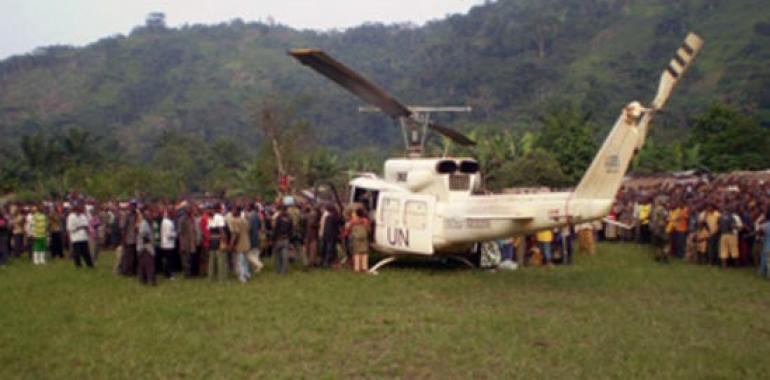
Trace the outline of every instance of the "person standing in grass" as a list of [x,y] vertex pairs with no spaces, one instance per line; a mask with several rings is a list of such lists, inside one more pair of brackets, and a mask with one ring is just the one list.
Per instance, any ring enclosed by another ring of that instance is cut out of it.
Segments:
[[43,213],[38,205],[32,205],[31,209],[30,228],[30,232],[32,240],[33,263],[37,265],[42,265],[46,263],[47,240],[48,232],[48,217]]
[[253,266],[256,273],[260,272],[264,265],[260,259],[260,236],[263,225],[260,217],[259,208],[256,203],[249,204],[247,216],[249,231],[249,237],[250,249],[247,255],[247,259],[252,266]]
[[210,233],[209,240],[209,257],[208,274],[210,279],[215,280],[224,281],[228,278],[229,268],[227,251],[222,239],[224,239],[225,219],[221,212],[221,206],[219,207],[213,207],[209,210],[208,227]]
[[86,211],[86,215],[89,220],[89,251],[91,252],[92,258],[94,262],[98,261],[101,249],[101,246],[99,238],[99,232],[101,228],[101,222],[98,215],[98,209],[96,204],[92,203],[87,206]]
[[76,204],[72,213],[68,216],[67,223],[67,228],[72,246],[72,256],[76,267],[81,268],[81,258],[84,260],[87,266],[93,268],[93,265],[89,251],[88,242],[88,233],[89,223],[81,204]]
[[578,235],[579,241],[579,252],[586,252],[592,257],[596,252],[594,236],[594,230],[593,226],[591,222],[587,222],[576,225],[575,229]]
[[681,259],[683,259],[687,251],[687,245],[688,223],[690,215],[690,209],[684,201],[680,201],[678,206],[676,209],[676,217],[674,221],[674,232],[673,236],[675,237],[676,256]]
[[65,222],[62,215],[61,205],[57,205],[51,209],[49,216],[50,248],[52,258],[58,257],[60,258],[64,258],[64,239],[63,226]]
[[760,255],[760,263],[758,271],[759,275],[765,277],[770,278],[770,272],[769,268],[770,260],[770,208],[766,211],[764,221],[760,224],[758,230],[762,238],[762,243]]
[[185,278],[190,278],[195,275],[193,265],[194,267],[196,244],[195,228],[193,216],[191,214],[189,205],[187,201],[183,201],[178,208],[177,227],[177,232],[179,240],[179,250],[182,261],[182,265]]
[[11,208],[11,219],[10,217],[12,234],[13,256],[19,259],[22,255],[24,250],[24,228],[25,218],[19,206],[14,204]]
[[291,238],[293,225],[291,219],[287,213],[285,206],[279,204],[277,213],[274,218],[273,237],[273,252],[276,268],[276,272],[279,274],[287,274],[288,270],[288,259],[289,251],[291,248],[289,239]]
[[552,253],[553,231],[550,229],[546,229],[540,231],[536,233],[536,237],[538,245],[544,257],[546,266],[552,266]]
[[304,246],[307,252],[308,261],[310,266],[315,267],[319,265],[318,258],[319,220],[319,214],[317,208],[307,204],[304,206],[305,232],[305,239]]
[[160,248],[159,252],[156,252],[156,271],[162,270],[167,279],[172,279],[172,258],[175,247],[176,237],[176,233],[174,225],[169,216],[170,209],[164,210],[159,224]]
[[122,254],[120,264],[120,274],[127,276],[132,276],[136,275],[136,253],[137,241],[136,237],[137,231],[137,204],[135,201],[131,201],[127,212],[123,221],[122,230]]
[[250,249],[249,230],[248,222],[240,206],[233,211],[233,217],[230,228],[231,232],[230,243],[231,250],[235,256],[234,261],[238,280],[243,283],[247,282],[251,276],[247,260],[246,255]]
[[666,208],[661,200],[657,200],[655,203],[650,220],[650,227],[653,243],[656,249],[655,258],[656,261],[662,263],[668,263],[668,255],[670,247],[669,243],[668,214]]
[[720,244],[719,256],[720,256],[722,267],[725,268],[728,266],[728,261],[731,257],[736,265],[739,257],[738,244],[738,232],[742,227],[742,222],[735,212],[736,208],[732,205],[725,208],[719,220]]
[[11,228],[9,219],[6,213],[4,208],[0,208],[0,268],[6,265],[8,261],[10,253],[10,246]]
[[153,237],[152,228],[150,224],[151,214],[149,207],[144,207],[138,217],[137,240],[138,266],[138,276],[139,282],[145,285],[149,285],[156,286],[156,281],[154,259],[155,252],[153,242]]
[[704,220],[708,227],[710,233],[708,243],[708,261],[712,264],[716,264],[719,256],[719,243],[720,239],[719,226],[719,222],[721,215],[714,203],[710,203],[704,215]]
[[340,232],[339,229],[341,223],[337,212],[334,206],[328,204],[321,218],[319,234],[321,245],[321,258],[323,267],[330,267],[334,265],[337,259],[337,243],[339,239]]
[[648,244],[651,240],[650,235],[650,228],[649,224],[652,207],[648,199],[644,198],[639,204],[637,210],[637,220],[639,227],[639,241],[644,244]]
[[707,224],[703,220],[698,228],[695,239],[695,244],[697,247],[697,264],[708,264],[708,259],[707,255],[708,248],[709,230]]
[[209,222],[209,214],[207,209],[202,207],[200,210],[200,217],[196,219],[196,224],[197,228],[200,232],[200,236],[201,236],[199,248],[200,252],[199,257],[199,270],[198,275],[205,277],[208,273],[209,254],[210,238],[210,232],[208,228]]
[[357,208],[351,211],[351,218],[345,230],[345,235],[349,238],[351,251],[353,256],[353,263],[354,271],[364,273],[368,271],[369,241],[369,235],[371,231],[370,227],[370,223],[366,216],[366,211],[362,208]]

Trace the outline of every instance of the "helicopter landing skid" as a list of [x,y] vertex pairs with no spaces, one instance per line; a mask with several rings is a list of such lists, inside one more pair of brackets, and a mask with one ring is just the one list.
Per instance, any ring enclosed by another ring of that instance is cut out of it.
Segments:
[[471,268],[473,268],[477,267],[466,258],[461,256],[449,256],[449,258],[453,259],[462,263],[466,265]]
[[368,270],[369,274],[378,274],[378,269],[379,269],[397,260],[397,257],[393,256],[388,257],[381,260],[375,265],[371,268]]

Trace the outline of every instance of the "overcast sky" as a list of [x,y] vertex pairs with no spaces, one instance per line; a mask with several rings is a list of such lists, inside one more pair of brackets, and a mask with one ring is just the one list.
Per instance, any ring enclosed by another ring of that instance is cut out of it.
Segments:
[[146,15],[151,12],[165,12],[168,26],[202,23],[210,24],[240,18],[246,21],[265,20],[271,16],[276,22],[298,28],[325,29],[344,28],[372,21],[389,23],[410,21],[419,24],[451,14],[467,12],[473,5],[481,4],[485,0],[217,0],[211,1],[195,0],[0,0],[0,60],[12,55],[32,52],[36,47],[60,44],[82,46],[108,36],[128,33],[133,27],[143,24]]

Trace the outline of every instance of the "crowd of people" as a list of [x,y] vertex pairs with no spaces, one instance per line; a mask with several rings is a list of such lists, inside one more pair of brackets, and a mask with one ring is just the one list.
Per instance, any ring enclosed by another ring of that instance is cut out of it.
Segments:
[[277,273],[286,275],[292,261],[303,267],[338,267],[348,263],[356,272],[368,271],[369,238],[372,234],[367,211],[362,208],[341,209],[331,204],[316,206],[299,202],[292,197],[282,197],[268,203],[256,200],[239,199],[228,202],[210,199],[194,201],[188,200],[174,203],[156,202],[143,204],[137,201],[99,203],[74,195],[66,201],[9,204],[0,209],[0,267],[11,259],[28,257],[34,265],[45,265],[49,259],[70,257],[78,268],[84,266],[92,268],[105,248],[116,251],[114,272],[124,276],[135,276],[144,284],[157,284],[157,274],[169,279],[203,277],[219,280],[235,278],[244,283],[264,267],[262,257],[273,256]]
[[[76,266],[92,267],[104,248],[116,250],[115,273],[137,277],[145,284],[156,284],[156,273],[169,279],[203,277],[219,280],[234,278],[245,283],[264,267],[262,257],[273,256],[276,273],[286,274],[292,262],[303,267],[337,267],[348,265],[357,272],[368,272],[370,242],[373,237],[370,211],[361,205],[342,209],[330,203],[315,206],[287,197],[279,197],[273,202],[264,202],[260,199],[239,199],[227,202],[213,199],[142,203],[136,201],[100,203],[74,195],[65,201],[5,205],[0,211],[0,266],[5,265],[11,257],[20,258],[27,255],[34,265],[43,265],[50,259],[70,257]],[[577,239],[578,251],[591,255],[596,253],[596,240],[636,242],[655,245],[655,260],[667,264],[670,257],[700,264],[726,267],[755,266],[761,275],[769,277],[770,235],[770,183],[748,177],[710,179],[704,178],[685,182],[622,187],[606,220],[578,224],[478,245],[481,266],[488,269],[569,264],[573,253],[573,241]]]
[[770,276],[767,261],[770,250],[770,183],[749,176],[741,177],[724,177],[712,180],[702,177],[682,183],[669,183],[621,189],[603,230],[604,239],[634,241],[646,244],[653,244],[656,248],[656,260],[665,264],[672,257],[704,265],[718,265],[725,267],[755,266],[762,276]]

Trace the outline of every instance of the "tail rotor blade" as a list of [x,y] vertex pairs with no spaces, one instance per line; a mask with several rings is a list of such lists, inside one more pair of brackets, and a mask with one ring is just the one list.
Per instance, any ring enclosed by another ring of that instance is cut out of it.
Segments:
[[703,41],[699,36],[694,33],[689,33],[662,75],[660,81],[658,91],[655,98],[652,103],[653,109],[657,110],[663,107],[671,94],[673,89],[681,77],[690,66],[692,62],[703,46]]
[[293,49],[287,53],[298,60],[303,64],[306,65],[335,82],[368,103],[379,108],[386,114],[395,119],[401,117],[409,117],[413,113],[406,107],[386,92],[373,84],[356,72],[330,56],[318,49]]

